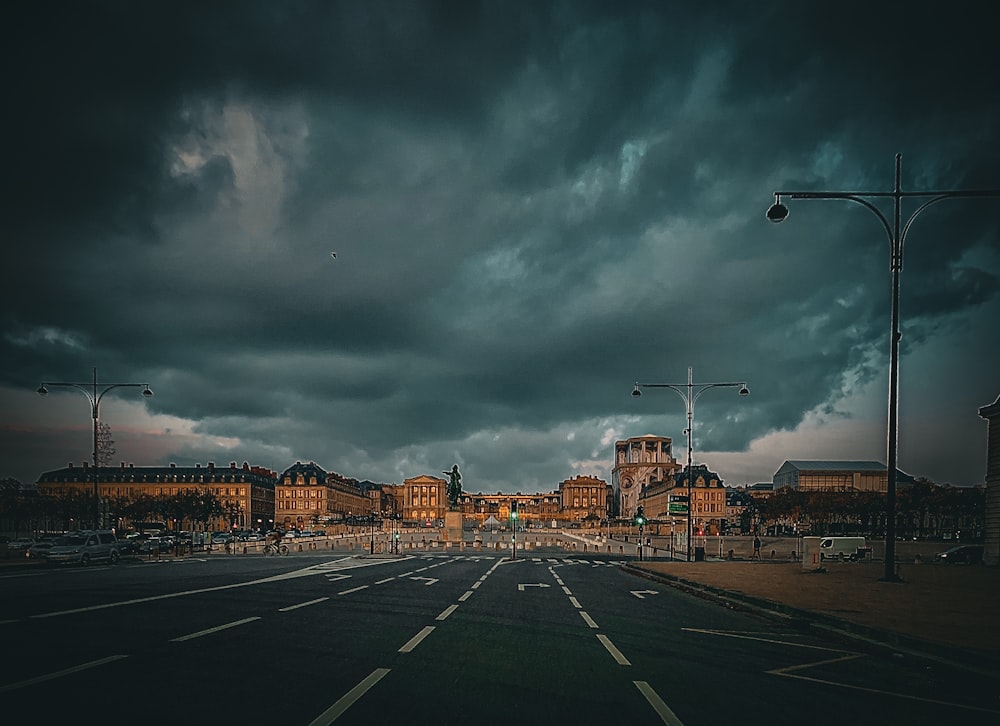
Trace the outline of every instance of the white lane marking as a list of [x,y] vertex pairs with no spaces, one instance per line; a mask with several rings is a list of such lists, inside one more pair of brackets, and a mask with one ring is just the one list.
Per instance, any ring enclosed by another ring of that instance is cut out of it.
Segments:
[[436,621],[443,621],[458,608],[458,604],[452,604],[436,617]]
[[581,610],[580,613],[583,618],[590,628],[595,629],[599,629],[599,626],[597,624],[586,611]]
[[408,653],[415,649],[419,643],[431,633],[436,628],[433,626],[426,626],[416,635],[399,649],[398,652],[403,653]]
[[564,585],[562,585],[562,589],[566,595],[572,595],[572,591],[567,587]]
[[207,635],[255,621],[261,618],[258,616],[254,616],[215,627],[172,639],[171,642],[182,642]]
[[737,632],[721,631],[708,629],[688,628],[682,628],[683,631],[702,633],[706,634],[739,639],[744,639],[808,649],[839,653],[852,653],[852,651],[798,643],[787,641],[748,635]]
[[614,644],[610,640],[608,637],[602,634],[596,636],[616,661],[620,665],[630,666],[631,664],[628,660]]
[[415,577],[411,577],[410,579],[416,581],[424,581],[424,586],[429,586],[439,581],[437,578],[434,578],[419,576]]
[[345,712],[362,696],[391,671],[386,668],[377,668],[328,709],[310,723],[309,726],[327,726],[335,721]]
[[[32,618],[46,618],[93,611],[192,595],[251,586],[326,573],[323,568],[339,564],[351,558],[344,558],[325,565],[315,565],[304,569],[244,582],[165,594],[66,610],[39,614],[28,616]],[[368,566],[382,563],[370,563],[349,566],[343,569]]]
[[478,588],[482,583],[481,579],[480,581],[475,582],[471,587],[472,590],[478,589]]
[[530,587],[544,589],[551,587],[547,584],[543,583],[518,583],[518,590],[525,593],[525,588]]
[[467,591],[461,596],[457,599],[461,602],[465,602],[473,593],[473,590],[468,590],[470,591]]
[[278,612],[286,612],[290,611],[315,604],[325,601],[329,599],[328,597],[321,597],[313,600],[282,608],[279,608]]
[[374,584],[378,585],[387,583],[396,579],[395,577],[390,577],[375,582]]
[[125,655],[114,655],[48,674],[17,682],[0,686],[0,693],[14,690],[57,678],[91,668],[96,667],[129,657]]
[[364,585],[357,587],[336,593],[339,595],[344,595],[353,593],[367,588],[369,585]]
[[658,594],[658,591],[648,590],[644,590],[638,591],[630,591],[634,596],[640,599],[645,599],[645,595],[654,595]]
[[864,657],[858,654],[835,659],[768,671],[766,673],[816,683],[882,695],[890,696],[908,700],[926,703],[930,703],[968,710],[996,714],[1000,714],[1000,710],[983,707],[951,702],[861,686],[794,674],[789,671],[830,663]]
[[574,596],[570,596],[569,599],[571,603],[572,604],[573,604],[575,608],[579,609],[583,608],[582,607],[578,600]]
[[659,696],[651,686],[646,681],[634,681],[633,683],[647,700],[659,716],[664,723],[670,726],[684,726],[681,721]]

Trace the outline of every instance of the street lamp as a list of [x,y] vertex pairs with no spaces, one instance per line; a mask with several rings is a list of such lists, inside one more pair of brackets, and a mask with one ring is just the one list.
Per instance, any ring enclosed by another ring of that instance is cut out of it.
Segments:
[[99,456],[98,447],[99,407],[104,395],[113,389],[124,387],[135,387],[142,388],[142,395],[147,398],[152,397],[153,393],[147,383],[115,383],[106,385],[98,394],[97,367],[93,371],[93,383],[54,382],[50,383],[42,382],[36,393],[42,396],[48,395],[48,387],[67,387],[79,389],[88,399],[91,405],[93,425],[93,493],[95,502],[94,516],[94,529],[100,528],[100,502],[98,492],[98,460]]
[[[900,315],[900,274],[903,262],[903,244],[913,222],[928,207],[944,199],[965,198],[1000,197],[1000,189],[968,190],[942,190],[905,192],[901,190],[901,153],[895,155],[895,182],[893,192],[845,191],[780,191],[774,193],[774,203],[766,212],[767,220],[776,223],[784,221],[789,215],[789,209],[781,202],[782,198],[798,199],[845,200],[862,205],[874,214],[882,224],[890,244],[890,266],[892,280],[889,389],[888,400],[886,532],[884,581],[895,581],[899,579],[895,571],[895,517],[897,466],[899,341],[902,335],[899,329]],[[924,200],[901,224],[901,204],[903,197]],[[893,214],[891,222],[873,200],[890,197],[893,202]]]
[[687,437],[687,494],[688,498],[687,521],[687,561],[691,562],[692,516],[692,485],[693,481],[692,460],[692,445],[694,404],[703,392],[709,389],[719,387],[739,387],[739,396],[746,396],[750,394],[746,382],[721,382],[697,384],[693,383],[692,368],[688,366],[688,379],[686,384],[646,383],[636,382],[632,394],[634,398],[642,395],[640,388],[668,388],[679,394],[686,404],[687,426],[684,432]]

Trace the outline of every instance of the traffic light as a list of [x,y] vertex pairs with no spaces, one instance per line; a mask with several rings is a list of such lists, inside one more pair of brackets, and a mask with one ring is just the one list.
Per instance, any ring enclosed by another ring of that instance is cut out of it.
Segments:
[[637,525],[641,526],[645,523],[644,512],[644,507],[641,505],[637,507],[635,515],[635,521]]
[[515,500],[511,501],[510,508],[510,516],[512,520],[518,520],[518,502]]

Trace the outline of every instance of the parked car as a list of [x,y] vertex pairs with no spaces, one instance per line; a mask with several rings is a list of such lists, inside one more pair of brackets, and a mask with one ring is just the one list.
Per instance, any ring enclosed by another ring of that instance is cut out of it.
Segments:
[[80,564],[85,566],[97,561],[106,561],[112,564],[116,563],[119,557],[118,540],[113,530],[84,530],[71,533],[58,538],[50,548],[46,556],[46,562],[50,564]]
[[26,552],[27,558],[45,559],[49,550],[54,544],[57,538],[62,535],[47,534],[41,536],[30,546]]
[[935,561],[940,563],[951,564],[978,564],[982,562],[984,547],[981,545],[959,545],[942,552],[935,554]]
[[26,537],[28,538],[19,538],[12,540],[7,543],[7,554],[8,558],[19,557],[24,557],[31,546],[35,544],[34,538]]

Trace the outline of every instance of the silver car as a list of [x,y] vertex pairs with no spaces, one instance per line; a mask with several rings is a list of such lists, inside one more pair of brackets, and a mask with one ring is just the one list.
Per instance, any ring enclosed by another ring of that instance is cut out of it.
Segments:
[[53,564],[75,563],[87,566],[92,562],[106,561],[113,565],[118,561],[119,555],[118,540],[113,530],[84,530],[70,533],[56,540],[55,544],[50,548],[46,556],[46,562]]

